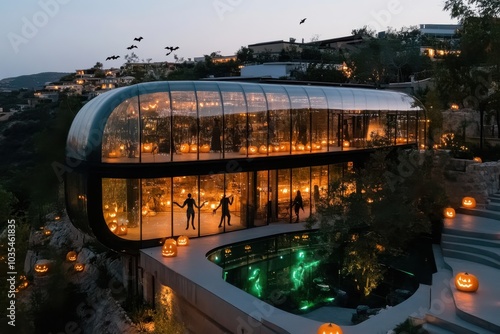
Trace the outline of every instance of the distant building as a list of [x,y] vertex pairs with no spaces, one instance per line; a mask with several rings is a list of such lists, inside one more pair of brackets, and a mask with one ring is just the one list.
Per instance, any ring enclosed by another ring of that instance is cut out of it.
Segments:
[[449,39],[456,38],[457,32],[462,26],[458,24],[420,24],[419,30],[422,35],[431,36],[440,39]]
[[242,67],[241,72],[241,77],[259,77],[282,78],[289,78],[293,77],[293,71],[300,71],[304,72],[306,70],[307,64],[302,62],[270,62],[262,64],[254,65],[249,65]]

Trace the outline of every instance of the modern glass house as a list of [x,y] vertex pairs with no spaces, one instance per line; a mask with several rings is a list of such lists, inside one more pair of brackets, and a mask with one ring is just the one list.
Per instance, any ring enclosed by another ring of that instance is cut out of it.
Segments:
[[[75,226],[94,235],[104,244],[116,250],[134,253],[141,248],[158,246],[165,237],[184,235],[196,237],[266,225],[276,221],[295,221],[291,203],[299,190],[305,207],[299,218],[303,220],[314,212],[315,203],[327,190],[330,183],[355,164],[364,162],[376,149],[399,146],[423,147],[426,136],[426,121],[424,108],[419,101],[403,93],[363,88],[302,85],[267,84],[215,81],[144,83],[112,90],[91,100],[78,113],[69,132],[67,147],[66,195],[68,212]],[[195,202],[191,209],[183,204],[189,193]],[[218,205],[225,196],[228,211]],[[194,220],[187,221],[187,212],[194,215]]]

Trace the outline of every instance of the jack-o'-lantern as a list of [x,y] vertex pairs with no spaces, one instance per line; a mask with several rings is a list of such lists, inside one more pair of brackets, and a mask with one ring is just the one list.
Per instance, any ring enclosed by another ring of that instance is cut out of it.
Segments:
[[85,265],[82,263],[75,263],[74,266],[74,270],[77,272],[81,272],[85,269]]
[[258,150],[259,149],[255,146],[249,146],[248,149],[248,153],[249,155],[253,155],[257,154]]
[[24,289],[28,287],[29,283],[27,280],[22,280],[18,286],[19,291],[20,290]]
[[343,147],[347,148],[350,147],[350,142],[346,140],[344,140],[343,143]]
[[110,151],[108,154],[108,158],[117,158],[118,156],[118,155],[117,151]]
[[341,328],[337,325],[332,323],[325,323],[318,328],[317,333],[318,334],[342,334],[343,332]]
[[244,248],[245,252],[247,253],[251,252],[252,248],[251,245],[245,245]]
[[143,153],[151,153],[153,148],[153,147],[152,143],[145,143],[142,145],[142,149]]
[[202,145],[201,145],[199,149],[201,153],[206,153],[210,152],[210,145],[206,144]]
[[462,206],[466,208],[475,208],[476,206],[476,202],[474,198],[472,197],[464,197],[462,200]]
[[474,157],[473,160],[475,162],[482,163],[482,159],[479,157]]
[[116,233],[118,228],[118,224],[116,222],[112,222],[108,224],[108,227],[112,233]]
[[242,146],[239,150],[239,154],[242,155],[247,155],[247,148],[243,146],[243,148]]
[[126,225],[122,224],[119,226],[118,227],[116,231],[116,235],[122,236],[123,235],[127,235],[128,231],[128,229]]
[[479,282],[476,276],[466,272],[459,272],[455,277],[455,286],[459,291],[468,292],[476,292],[479,286]]
[[190,148],[189,144],[185,143],[184,143],[180,145],[180,152],[183,153],[187,153],[189,152],[189,148]]
[[305,146],[302,144],[298,144],[296,147],[297,150],[299,151],[303,151],[305,150]]
[[[177,254],[177,245],[173,239],[167,239],[164,244],[162,248],[162,255],[165,257],[175,257]],[[173,242],[171,241],[168,240],[173,240]]]
[[177,238],[177,245],[180,246],[188,246],[189,244],[189,237],[185,235],[182,235]]
[[260,154],[267,154],[268,152],[268,147],[266,145],[262,145],[258,148],[260,149],[258,150]]
[[189,151],[189,152],[194,153],[196,153],[198,150],[198,146],[196,144],[192,144],[191,146],[190,144]]
[[288,143],[280,143],[279,150],[280,148],[280,152],[289,152],[290,150],[290,144]]
[[41,275],[46,273],[49,271],[50,263],[48,260],[39,260],[35,263],[34,268],[34,270],[36,273]]
[[456,213],[454,209],[450,207],[448,207],[444,209],[444,217],[447,218],[454,218],[456,215]]
[[321,150],[322,148],[322,147],[321,143],[313,143],[312,148],[312,150]]
[[226,248],[224,251],[225,256],[228,257],[232,254],[232,250],[230,248]]
[[69,251],[66,256],[66,260],[72,262],[76,261],[77,259],[77,253],[74,251]]
[[44,232],[43,232],[45,236],[50,236],[52,234],[51,230],[47,229],[44,229]]

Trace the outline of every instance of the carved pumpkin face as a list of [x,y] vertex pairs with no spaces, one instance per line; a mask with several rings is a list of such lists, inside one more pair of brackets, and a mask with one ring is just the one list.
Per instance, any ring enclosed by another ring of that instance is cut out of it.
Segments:
[[247,153],[247,148],[245,147],[241,147],[239,151],[239,154],[242,155],[246,155]]
[[251,155],[257,154],[258,150],[256,146],[249,146],[248,150],[248,154]]
[[342,334],[343,332],[341,328],[337,325],[332,323],[325,323],[318,328],[317,334]]
[[116,235],[121,235],[119,236],[126,235],[127,235],[128,231],[128,229],[126,225],[122,224],[117,228],[116,233]]
[[85,269],[85,265],[82,263],[75,263],[74,266],[74,270],[77,272],[81,272]]
[[462,206],[466,208],[475,208],[476,206],[476,202],[474,198],[472,197],[464,197],[462,200]]
[[51,230],[47,229],[44,229],[44,232],[43,232],[45,236],[50,236],[52,234]]
[[44,274],[48,272],[49,270],[49,262],[46,260],[40,260],[36,262],[34,268],[35,272],[39,274]]
[[171,239],[168,239],[165,243],[162,248],[162,255],[165,257],[175,257],[177,254],[177,246],[174,239],[174,242],[167,242]]
[[180,246],[188,246],[189,244],[189,237],[184,235],[182,235],[177,238],[177,245]]
[[146,153],[151,153],[152,151],[152,144],[150,143],[144,143],[143,146],[143,152]]
[[108,224],[108,227],[112,233],[116,233],[116,232],[118,228],[118,227],[117,223],[113,222],[112,222]]
[[77,259],[77,253],[74,251],[69,251],[66,256],[66,260],[72,262],[76,261]]
[[479,284],[478,280],[476,276],[468,273],[466,272],[459,272],[455,277],[455,287],[460,291],[469,292],[473,292],[477,291]]
[[247,253],[251,252],[252,248],[251,245],[245,245],[244,248],[245,252]]
[[198,150],[198,146],[195,144],[191,144],[193,145],[190,145],[189,151],[192,153],[196,153]]
[[444,217],[447,218],[454,218],[456,214],[455,210],[453,208],[449,207],[444,209]]

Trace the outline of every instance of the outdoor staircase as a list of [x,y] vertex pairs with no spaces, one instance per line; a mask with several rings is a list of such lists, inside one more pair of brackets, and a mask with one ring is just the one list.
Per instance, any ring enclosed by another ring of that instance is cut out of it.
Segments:
[[[433,276],[433,281],[430,298],[430,308],[424,317],[425,322],[424,327],[430,334],[463,333],[500,333],[500,322],[490,313],[497,313],[496,318],[500,317],[500,307],[497,300],[490,309],[485,306],[485,318],[481,316],[479,311],[470,312],[466,307],[462,307],[461,302],[457,297],[461,293],[455,290],[453,281],[454,269],[464,267],[464,261],[468,261],[465,266],[473,271],[482,273],[480,284],[487,278],[490,283],[500,281],[500,194],[493,194],[483,206],[472,209],[459,208],[453,224],[445,224],[442,235],[440,248],[437,244],[434,250],[437,271]],[[476,298],[476,304],[484,295],[477,294],[472,298]],[[459,224],[462,228],[458,229],[453,227]],[[476,227],[481,223],[481,228]],[[496,289],[496,285],[491,288]]]

